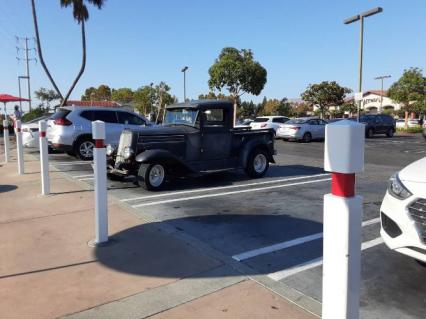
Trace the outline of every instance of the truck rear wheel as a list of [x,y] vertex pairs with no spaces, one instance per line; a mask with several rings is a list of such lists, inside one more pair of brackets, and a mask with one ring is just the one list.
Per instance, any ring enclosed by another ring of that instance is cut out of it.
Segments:
[[268,156],[265,150],[261,149],[255,149],[250,155],[248,159],[247,164],[245,168],[245,171],[248,176],[252,178],[259,178],[265,175],[269,167],[269,163]]
[[150,164],[141,164],[139,169],[137,178],[140,185],[147,190],[152,191],[157,191],[162,189],[166,181],[167,173],[166,175],[166,170],[165,166],[161,163],[152,163]]

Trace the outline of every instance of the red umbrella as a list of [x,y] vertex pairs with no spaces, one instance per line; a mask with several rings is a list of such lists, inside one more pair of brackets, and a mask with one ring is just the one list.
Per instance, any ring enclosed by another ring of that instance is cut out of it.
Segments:
[[6,103],[9,102],[27,101],[30,101],[27,99],[18,97],[7,94],[0,94],[0,102],[3,102],[4,104],[4,111],[6,116]]

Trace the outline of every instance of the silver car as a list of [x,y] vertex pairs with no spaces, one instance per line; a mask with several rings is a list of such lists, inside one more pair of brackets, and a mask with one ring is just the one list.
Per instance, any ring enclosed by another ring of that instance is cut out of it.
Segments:
[[327,122],[321,119],[313,118],[297,118],[289,121],[279,127],[277,131],[276,137],[285,139],[302,141],[308,143],[315,139],[325,139],[325,126]]
[[149,125],[145,118],[132,112],[126,110],[115,108],[89,107],[64,107],[59,109],[49,118],[48,123],[47,135],[49,146],[53,149],[63,151],[70,155],[76,156],[83,160],[93,160],[93,152],[94,142],[92,138],[92,121],[99,120],[105,122],[105,144],[117,145],[122,131],[125,129],[134,129],[143,126]]

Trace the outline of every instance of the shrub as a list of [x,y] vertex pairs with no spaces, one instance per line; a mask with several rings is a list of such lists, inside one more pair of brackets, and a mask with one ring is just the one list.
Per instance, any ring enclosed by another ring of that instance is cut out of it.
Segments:
[[28,112],[23,115],[21,120],[23,121],[21,122],[27,122],[34,119],[42,116],[48,113],[48,109],[40,106],[36,108],[35,108]]

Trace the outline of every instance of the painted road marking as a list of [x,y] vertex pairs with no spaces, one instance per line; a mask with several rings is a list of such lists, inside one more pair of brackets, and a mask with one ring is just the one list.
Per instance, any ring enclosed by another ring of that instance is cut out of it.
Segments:
[[[233,260],[241,261],[262,255],[270,253],[288,248],[319,239],[323,237],[323,233],[317,233],[310,235],[306,236],[279,243],[272,245],[256,249],[245,252],[232,256]],[[363,222],[361,227],[364,227],[375,224],[380,222],[380,218],[375,218]]]
[[85,174],[87,175],[83,175],[71,176],[76,179],[81,178],[88,177],[92,177],[95,175],[93,174]]
[[85,178],[77,179],[80,181],[92,180],[95,178],[93,177],[89,177]]
[[119,201],[125,202],[137,200],[141,200],[148,199],[163,197],[177,195],[187,194],[203,192],[219,190],[238,188],[253,186],[269,184],[282,182],[289,181],[325,176],[329,176],[329,173],[324,173],[320,174],[295,177],[261,182],[242,184],[237,185],[225,186],[206,188],[193,190],[174,192],[166,193],[162,194],[152,195],[138,197],[123,199]]
[[[267,276],[275,281],[278,281],[286,278],[306,270],[310,269],[315,268],[322,265],[323,262],[321,257],[315,259],[305,262],[296,266],[269,274]],[[383,243],[383,239],[379,236],[378,238],[362,243],[361,250],[365,250],[373,247]]]
[[51,162],[50,165],[60,166],[75,165],[90,165],[93,163],[89,162],[61,162],[57,163],[55,162]]
[[169,203],[194,200],[205,198],[224,196],[232,195],[251,192],[260,191],[277,188],[281,188],[293,186],[322,182],[331,180],[331,178],[324,178],[326,179],[321,179],[309,181],[300,182],[281,185],[277,185],[265,187],[254,188],[250,189],[227,192],[218,193],[202,195],[187,197],[157,201],[139,204],[130,206],[133,208],[143,207]]

